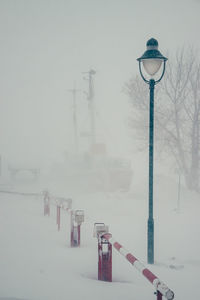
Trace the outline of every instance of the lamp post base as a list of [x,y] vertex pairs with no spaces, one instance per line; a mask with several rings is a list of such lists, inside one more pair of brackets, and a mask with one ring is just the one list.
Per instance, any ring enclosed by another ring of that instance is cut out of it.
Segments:
[[153,218],[149,218],[148,221],[148,264],[154,264],[154,220]]

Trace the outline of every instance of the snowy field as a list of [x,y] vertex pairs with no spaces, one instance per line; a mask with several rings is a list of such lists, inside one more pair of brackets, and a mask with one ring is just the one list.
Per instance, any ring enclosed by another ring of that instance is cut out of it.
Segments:
[[[57,196],[72,197],[74,209],[85,209],[85,221],[81,228],[81,248],[70,248],[70,220],[67,212],[61,212],[61,231],[57,232],[56,221],[56,207],[52,206],[50,217],[43,215],[43,198],[39,196],[29,196],[0,193],[0,239],[1,243],[0,252],[0,300],[22,299],[33,300],[64,300],[68,299],[75,300],[83,299],[108,300],[156,300],[153,286],[113,248],[113,283],[101,282],[97,280],[97,241],[93,236],[93,222],[104,222],[109,226],[114,238],[146,265],[147,205],[147,196],[141,185],[133,186],[130,193],[84,193],[80,194],[76,191],[71,191],[63,186],[56,185],[52,182],[48,187],[50,192]],[[177,182],[157,175],[156,179],[154,203],[155,237],[155,264],[147,267],[173,290],[177,300],[199,299],[199,292],[198,287],[200,275],[200,244],[199,240],[200,232],[200,202],[198,196],[182,187],[181,191],[180,212],[177,212]],[[11,189],[25,192],[42,192],[42,185],[27,185],[15,185]]]

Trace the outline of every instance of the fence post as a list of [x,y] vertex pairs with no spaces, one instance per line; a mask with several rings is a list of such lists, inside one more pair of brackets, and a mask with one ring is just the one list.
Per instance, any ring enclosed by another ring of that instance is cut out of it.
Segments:
[[82,210],[72,210],[71,213],[71,237],[70,239],[71,243],[71,247],[79,247],[80,245],[80,239],[81,241],[80,232],[80,227],[84,220],[84,211]]

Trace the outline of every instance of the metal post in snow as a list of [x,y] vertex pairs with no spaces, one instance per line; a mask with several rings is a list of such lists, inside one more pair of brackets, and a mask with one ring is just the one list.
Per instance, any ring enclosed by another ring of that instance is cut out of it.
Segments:
[[49,216],[50,214],[50,201],[48,192],[44,192],[44,216],[47,215]]
[[71,236],[70,237],[71,247],[74,247],[75,246],[74,237],[74,212],[72,209],[71,214]]
[[50,215],[50,199],[48,197],[48,204],[47,213],[49,217]]
[[77,238],[78,242],[78,246],[80,246],[80,242],[81,238],[80,233],[80,225],[77,225],[77,230],[78,240]]
[[46,202],[46,213],[49,217],[50,215],[50,200],[48,195]]
[[46,208],[45,197],[44,200],[44,216],[46,216]]
[[60,208],[61,208],[58,204],[57,207],[57,220],[58,232],[60,229]]
[[110,282],[112,282],[112,245],[106,240],[102,238],[99,238],[98,241],[98,280]]
[[79,247],[80,245],[81,236],[80,227],[84,220],[84,214],[83,210],[72,210],[71,213],[71,235],[70,237],[71,247]]
[[71,230],[71,247],[79,247],[80,245],[80,241],[79,243],[80,239],[80,229],[78,233],[78,227],[73,224]]
[[95,223],[94,233],[94,237],[97,237],[98,239],[98,280],[106,281],[108,282],[112,282],[112,246],[110,242],[101,236],[103,231],[105,233],[107,230],[108,232],[108,226],[107,226],[103,223]]

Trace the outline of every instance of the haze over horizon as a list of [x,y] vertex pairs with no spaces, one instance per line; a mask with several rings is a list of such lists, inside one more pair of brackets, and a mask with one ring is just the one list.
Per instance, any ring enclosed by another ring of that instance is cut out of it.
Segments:
[[[96,70],[95,81],[95,99],[98,134],[98,140],[106,143],[110,152],[117,155],[132,156],[132,143],[127,125],[130,109],[127,96],[122,93],[123,84],[132,76],[138,74],[138,68],[136,58],[144,52],[146,47],[146,41],[153,36],[158,40],[160,50],[165,54],[173,55],[178,48],[189,45],[200,49],[200,41],[196,38],[199,31],[199,21],[200,1],[195,0],[173,1],[130,1],[126,0],[76,1],[49,1],[45,0],[37,1],[12,1],[0,0],[0,34],[1,38],[0,59],[0,80],[1,84],[0,93],[1,102],[0,111],[0,141],[1,155],[10,161],[21,162],[46,163],[63,159],[64,151],[73,149],[72,95],[67,91],[74,86],[75,80],[77,88],[87,92],[88,86],[87,81],[83,80],[83,73],[91,68]],[[88,104],[85,96],[83,92],[77,94],[79,131],[84,131],[88,121]],[[87,143],[80,137],[80,144]]]

